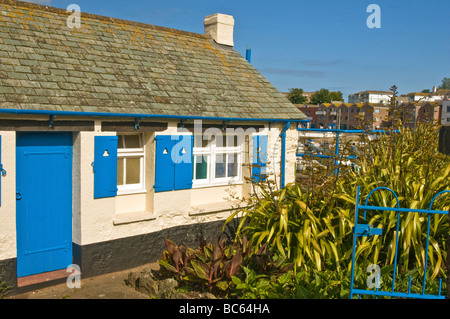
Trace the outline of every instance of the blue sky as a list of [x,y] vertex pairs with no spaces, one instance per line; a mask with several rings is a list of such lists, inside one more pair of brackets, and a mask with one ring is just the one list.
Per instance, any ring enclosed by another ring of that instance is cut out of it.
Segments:
[[[315,91],[323,88],[342,91],[346,101],[349,94],[365,90],[388,90],[394,83],[402,94],[430,89],[435,85],[439,86],[443,77],[450,77],[450,23],[448,17],[450,10],[450,1],[446,0],[305,0],[239,0],[96,0],[30,0],[66,9],[70,3],[78,4],[84,12],[141,22],[203,34],[203,18],[214,13],[232,14],[235,19],[235,49],[244,56],[248,45],[252,50],[252,64],[280,91],[286,92],[291,88],[302,88],[306,91]],[[365,12],[370,4],[378,4],[381,10],[381,28],[368,28],[366,22],[371,13]]]

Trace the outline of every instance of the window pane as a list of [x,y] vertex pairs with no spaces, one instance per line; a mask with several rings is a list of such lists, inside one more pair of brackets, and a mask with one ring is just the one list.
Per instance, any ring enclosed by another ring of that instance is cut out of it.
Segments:
[[139,135],[123,135],[125,144],[125,148],[141,148]]
[[207,179],[208,165],[208,158],[205,156],[196,156],[195,159],[195,165],[196,173],[195,178],[196,180],[200,180]]
[[126,158],[126,184],[136,184],[140,183],[140,158]]
[[229,154],[227,159],[228,163],[227,162],[228,168],[228,177],[237,177],[238,175],[238,164],[239,166],[238,159],[238,154]]
[[124,171],[123,169],[124,165],[124,159],[122,158],[118,158],[117,169],[117,185],[123,185],[124,183],[124,177],[123,179]]
[[226,170],[225,155],[223,154],[217,154],[216,157],[216,162],[215,177],[217,178],[221,178],[226,177]]

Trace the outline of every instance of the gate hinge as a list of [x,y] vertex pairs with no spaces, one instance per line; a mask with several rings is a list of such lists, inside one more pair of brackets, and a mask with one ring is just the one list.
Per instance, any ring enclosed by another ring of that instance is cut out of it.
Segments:
[[372,225],[364,224],[356,224],[355,227],[352,228],[353,232],[354,233],[358,236],[365,236],[382,235],[382,228],[373,228],[373,226]]

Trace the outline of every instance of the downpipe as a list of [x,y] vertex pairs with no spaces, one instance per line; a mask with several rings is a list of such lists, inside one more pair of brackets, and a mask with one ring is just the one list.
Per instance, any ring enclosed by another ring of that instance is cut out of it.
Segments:
[[281,179],[280,183],[280,187],[282,190],[285,186],[285,176],[286,156],[286,132],[290,127],[291,123],[290,122],[286,122],[285,126],[282,130],[282,133],[280,134],[281,140],[281,174],[280,179]]

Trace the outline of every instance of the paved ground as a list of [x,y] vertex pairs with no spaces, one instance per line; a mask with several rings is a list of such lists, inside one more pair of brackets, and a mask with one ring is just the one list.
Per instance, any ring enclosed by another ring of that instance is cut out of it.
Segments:
[[159,267],[157,263],[152,263],[135,268],[91,278],[81,279],[81,288],[68,288],[65,283],[13,296],[10,296],[5,299],[149,299],[149,296],[136,291],[125,284],[125,279],[127,279],[129,271],[138,271],[145,268],[149,268],[157,270]]

